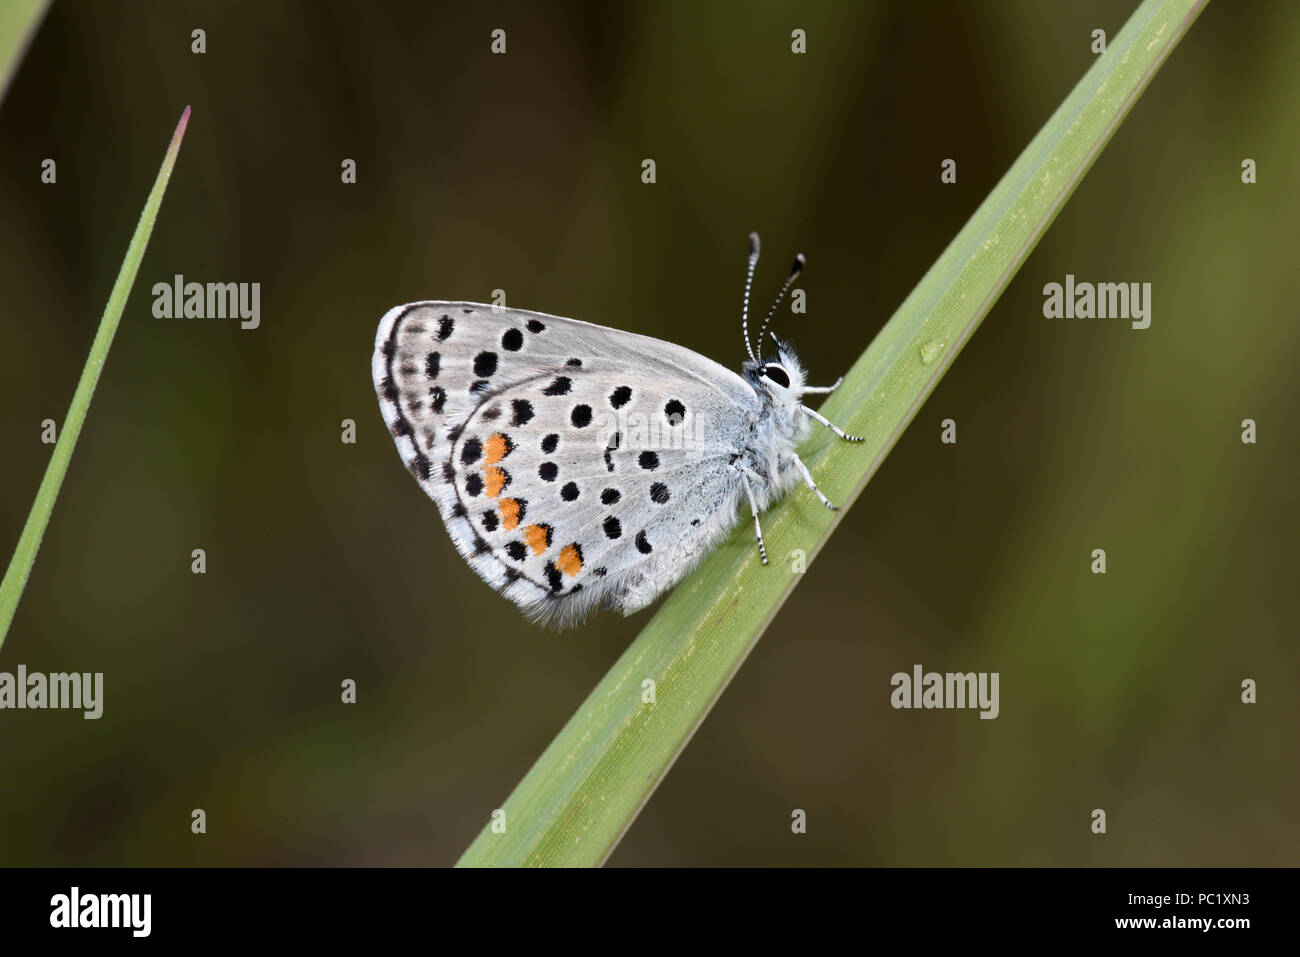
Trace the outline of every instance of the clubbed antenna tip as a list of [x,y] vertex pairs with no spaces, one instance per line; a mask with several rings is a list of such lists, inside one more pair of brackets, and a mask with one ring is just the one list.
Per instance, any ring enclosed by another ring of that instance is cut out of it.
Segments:
[[747,270],[744,293],[742,316],[742,332],[744,337],[746,349],[752,361],[756,361],[748,330],[748,311],[753,277],[760,253],[760,240],[757,232],[751,232],[748,237],[749,243],[749,249],[747,261]]
[[762,348],[762,337],[781,302],[792,284],[807,263],[804,256],[801,252],[795,258],[789,274],[765,318],[758,335],[760,352]]

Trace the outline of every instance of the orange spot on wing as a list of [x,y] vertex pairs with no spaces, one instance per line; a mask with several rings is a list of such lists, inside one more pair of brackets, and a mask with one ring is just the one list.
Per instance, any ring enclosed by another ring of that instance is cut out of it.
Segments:
[[559,555],[554,562],[556,568],[564,574],[572,577],[577,575],[581,570],[583,566],[580,548],[575,543],[564,546],[561,550]]
[[534,524],[527,527],[524,533],[524,541],[532,551],[534,555],[539,555],[548,547],[551,534],[551,530],[549,526],[541,524]]
[[494,466],[488,466],[484,471],[486,493],[489,498],[496,498],[505,487],[507,480],[507,475],[504,469]]
[[502,519],[503,528],[508,531],[512,530],[518,525],[520,508],[517,500],[510,498],[505,498],[500,500],[498,508]]
[[485,465],[493,465],[500,461],[510,453],[511,446],[506,436],[501,433],[494,433],[487,438],[484,445],[485,455]]

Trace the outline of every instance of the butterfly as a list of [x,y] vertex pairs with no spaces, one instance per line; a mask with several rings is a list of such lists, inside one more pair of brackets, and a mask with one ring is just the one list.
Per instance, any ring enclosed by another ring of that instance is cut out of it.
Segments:
[[631,615],[678,582],[739,521],[742,505],[752,514],[761,561],[768,563],[759,515],[801,481],[830,509],[834,509],[795,450],[817,422],[846,441],[859,442],[801,402],[806,395],[830,393],[840,384],[811,388],[793,347],[772,333],[773,353],[764,353],[763,333],[805,262],[800,254],[759,331],[757,355],[749,336],[749,299],[761,247],[757,234],[750,234],[741,327],[748,356],[739,374],[681,345],[589,323],[515,308],[457,301],[422,301],[398,306],[385,313],[378,328],[371,368],[381,411],[402,459],[438,509],[457,549],[481,578],[537,621],[558,626],[572,624],[600,605]]

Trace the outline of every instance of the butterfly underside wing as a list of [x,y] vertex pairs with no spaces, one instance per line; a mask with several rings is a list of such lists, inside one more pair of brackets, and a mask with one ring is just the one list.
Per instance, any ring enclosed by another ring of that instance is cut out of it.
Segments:
[[[689,349],[656,339],[557,316],[466,302],[428,301],[395,307],[379,323],[372,370],[382,412],[404,462],[437,506],[454,543],[477,573],[534,619],[565,625],[599,605],[631,614],[678,581],[735,523],[744,491],[735,465],[764,410],[760,396],[746,379]],[[764,503],[780,491],[775,484],[760,491]]]

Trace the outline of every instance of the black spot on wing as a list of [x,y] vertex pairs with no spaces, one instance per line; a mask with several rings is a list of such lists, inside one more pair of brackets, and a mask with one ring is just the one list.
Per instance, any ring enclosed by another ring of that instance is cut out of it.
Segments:
[[411,462],[411,469],[413,474],[418,478],[424,481],[428,481],[431,475],[431,466],[427,457],[421,453],[417,452]]
[[512,425],[517,426],[523,426],[534,417],[534,410],[531,402],[521,399],[516,399],[512,401]]
[[570,378],[564,376],[560,376],[555,379],[543,390],[543,394],[547,396],[558,396],[567,394],[571,391],[572,382]]

